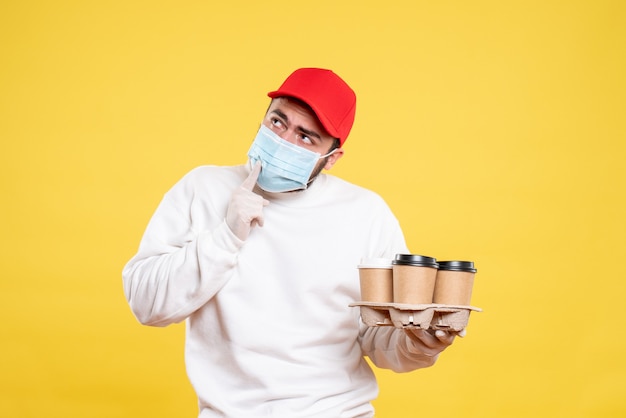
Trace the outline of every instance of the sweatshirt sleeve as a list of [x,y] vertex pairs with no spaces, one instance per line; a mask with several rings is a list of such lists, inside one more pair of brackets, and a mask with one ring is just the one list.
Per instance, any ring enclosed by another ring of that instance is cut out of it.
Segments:
[[228,280],[236,263],[238,251],[243,244],[229,229],[219,211],[207,209],[202,222],[196,222],[192,214],[192,206],[194,202],[194,183],[185,177],[166,194],[152,217],[142,238],[138,252],[125,266],[122,273],[125,296],[135,316],[144,325],[163,326],[182,321],[212,298]]

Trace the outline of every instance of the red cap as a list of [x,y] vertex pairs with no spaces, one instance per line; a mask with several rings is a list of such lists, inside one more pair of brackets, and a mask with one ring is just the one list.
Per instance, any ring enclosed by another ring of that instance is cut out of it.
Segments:
[[317,68],[302,68],[293,72],[283,83],[278,90],[267,93],[270,98],[285,97],[283,96],[293,97],[302,101],[309,105],[315,113],[320,122],[330,135],[339,139],[342,146],[345,141],[352,127],[354,121],[356,104],[356,96],[353,90],[338,76],[330,70]]

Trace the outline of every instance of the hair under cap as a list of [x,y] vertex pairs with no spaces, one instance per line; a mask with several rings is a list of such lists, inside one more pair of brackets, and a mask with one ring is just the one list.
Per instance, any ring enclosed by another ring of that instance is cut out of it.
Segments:
[[322,125],[330,135],[339,139],[342,147],[354,123],[356,104],[356,96],[353,90],[340,77],[330,70],[318,68],[300,68],[292,73],[277,90],[268,93],[269,98],[285,97],[292,97],[302,101],[311,107]]

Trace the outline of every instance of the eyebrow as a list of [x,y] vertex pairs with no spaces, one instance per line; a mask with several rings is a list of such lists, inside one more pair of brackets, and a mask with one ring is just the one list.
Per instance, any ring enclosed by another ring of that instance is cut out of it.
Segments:
[[[307,135],[318,139],[321,140],[321,138],[320,134],[315,131],[309,130],[301,126],[297,126],[297,129],[301,132]],[[270,112],[275,114],[282,119],[287,123],[289,123],[289,119],[285,113],[278,109],[275,109]]]

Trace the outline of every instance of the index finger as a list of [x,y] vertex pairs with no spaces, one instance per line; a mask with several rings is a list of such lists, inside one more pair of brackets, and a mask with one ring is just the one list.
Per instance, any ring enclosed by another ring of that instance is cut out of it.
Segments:
[[248,176],[241,185],[241,187],[247,190],[252,191],[256,183],[261,170],[261,162],[257,161],[253,168]]

